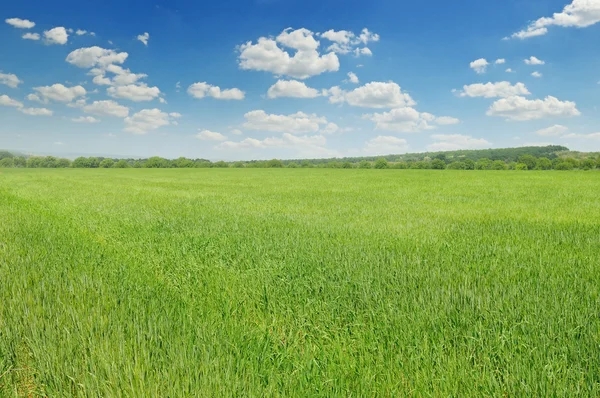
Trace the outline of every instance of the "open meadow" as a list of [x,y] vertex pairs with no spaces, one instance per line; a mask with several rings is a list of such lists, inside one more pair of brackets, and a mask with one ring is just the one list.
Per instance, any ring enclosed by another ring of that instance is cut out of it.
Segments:
[[247,396],[600,396],[600,174],[593,171],[559,172],[295,169],[0,169],[0,396],[71,396],[188,397]]

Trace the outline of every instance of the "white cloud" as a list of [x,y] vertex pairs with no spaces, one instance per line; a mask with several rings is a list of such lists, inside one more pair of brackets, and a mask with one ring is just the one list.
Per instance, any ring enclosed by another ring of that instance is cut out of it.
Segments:
[[40,35],[37,33],[25,33],[22,37],[23,39],[30,40],[36,40],[34,41],[40,40]]
[[81,116],[81,117],[70,119],[74,122],[79,123],[86,123],[90,124],[95,123],[99,123],[100,121],[100,120],[90,116],[84,117],[86,116]]
[[[327,72],[339,71],[339,60],[335,53],[331,52],[321,56],[317,50],[320,43],[314,39],[313,33],[306,29],[292,30],[288,28],[279,35],[276,40],[264,37],[259,38],[256,44],[249,42],[239,46],[239,65],[241,69],[271,72],[276,75],[284,75],[300,79],[304,79]],[[278,46],[278,43],[295,50],[295,54],[292,56]]]
[[94,114],[100,116],[108,116],[124,118],[128,116],[129,112],[129,108],[121,105],[114,101],[110,100],[105,100],[101,101],[95,101],[91,104],[83,106],[83,111],[87,113]]
[[561,101],[552,96],[548,96],[544,99],[529,100],[521,96],[513,96],[495,101],[487,111],[487,116],[493,116],[504,117],[508,120],[522,121],[540,119],[548,117],[564,117],[579,116],[581,113],[577,110],[575,102],[565,101]]
[[23,103],[13,99],[6,95],[0,95],[0,106],[7,106],[21,108],[23,107]]
[[503,64],[507,63],[506,62],[506,60],[502,58],[501,59],[497,59],[495,62],[496,65]]
[[371,32],[366,28],[364,28],[359,36],[356,35],[352,32],[344,30],[337,31],[329,30],[319,35],[321,37],[334,43],[326,49],[329,51],[341,54],[347,54],[351,52],[356,56],[363,55],[372,55],[371,50],[366,47],[360,49],[355,47],[361,44],[366,45],[370,42],[375,42],[380,40],[379,35]]
[[[68,102],[67,107],[76,108],[82,108],[87,105],[86,99],[85,98],[81,98],[71,103],[69,103]],[[33,94],[27,97],[31,100],[36,100],[34,97],[37,97],[35,94]],[[42,102],[38,97],[37,100],[40,102]],[[33,98],[29,98],[30,96]]]
[[52,116],[54,112],[50,110],[45,108],[21,108],[18,110],[23,113],[28,115],[35,116]]
[[181,86],[181,82],[178,81],[175,86],[176,90],[176,92],[180,92]]
[[321,130],[321,134],[327,135],[329,134],[333,134],[339,131],[340,131],[340,129],[338,125],[334,123],[329,123]]
[[314,114],[308,114],[301,112],[289,115],[284,115],[268,114],[263,110],[255,110],[245,114],[246,121],[243,126],[250,130],[256,130],[269,132],[288,133],[294,134],[313,133],[318,132],[322,125],[327,125],[327,119],[324,117],[319,117]]
[[553,125],[553,126],[543,129],[539,130],[535,132],[537,135],[544,136],[558,136],[562,135],[568,131],[568,127],[561,125]]
[[505,97],[520,95],[530,95],[530,93],[523,83],[517,83],[514,85],[507,81],[503,81],[494,83],[490,82],[483,84],[480,83],[463,86],[463,91],[458,92],[459,97],[482,97],[486,98]]
[[474,70],[477,74],[481,74],[485,73],[489,64],[487,60],[483,58],[480,58],[470,63],[470,68]]
[[348,72],[348,74],[347,74],[349,82],[355,84],[359,84],[359,80],[356,74],[352,72]]
[[67,87],[61,84],[55,84],[51,86],[35,87],[34,90],[38,92],[45,102],[48,98],[49,99],[61,102],[70,102],[79,97],[86,96],[86,91],[84,87],[80,86]]
[[66,61],[81,68],[92,68],[94,67],[105,68],[109,65],[114,64],[123,64],[128,57],[128,53],[124,52],[117,53],[116,51],[102,48],[97,46],[92,46],[94,47],[82,48],[73,51],[67,56]]
[[45,44],[56,44],[63,45],[67,43],[69,35],[64,27],[56,27],[44,32]]
[[358,57],[361,55],[372,56],[372,51],[367,47],[363,47],[365,48],[358,48],[354,50],[354,54],[357,58]]
[[448,135],[440,134],[435,134],[430,137],[437,141],[427,146],[428,151],[447,151],[465,149],[476,149],[489,148],[491,144],[487,140],[480,138],[481,139],[474,138],[470,136],[458,134],[452,134]]
[[138,40],[144,44],[146,47],[148,44],[148,43],[150,36],[148,32],[143,33],[145,34],[139,35],[137,36],[137,40]]
[[366,45],[367,44],[372,41],[373,42],[377,42],[380,40],[380,36],[371,32],[366,28],[363,28],[363,29],[360,36],[359,37],[360,42],[361,42]]
[[459,123],[459,119],[448,117],[437,117],[429,113],[421,113],[410,107],[405,107],[401,108],[395,108],[388,112],[363,115],[363,118],[373,121],[376,125],[376,129],[404,133],[413,133],[436,128],[436,125],[446,125]]
[[565,6],[562,12],[558,13],[554,13],[552,17],[543,17],[533,22],[524,30],[514,33],[511,37],[523,39],[530,37],[543,35],[547,33],[549,26],[574,27],[582,28],[590,26],[600,22],[600,2],[596,0],[573,0],[571,4]]
[[24,83],[14,74],[5,74],[0,71],[0,84],[2,84],[6,85],[11,88],[17,88],[19,84]]
[[138,112],[129,117],[125,118],[125,127],[124,131],[139,135],[145,134],[152,130],[171,124],[170,115],[160,110],[155,108],[156,109],[145,109]]
[[508,68],[504,71],[508,73],[513,73],[514,71],[510,68]]
[[540,72],[536,71],[535,71],[530,75],[537,78],[541,78],[542,76],[542,74]]
[[47,100],[43,100],[36,94],[28,94],[26,98],[27,100],[41,103],[45,103],[49,102]]
[[239,142],[226,141],[216,146],[216,149],[229,150],[245,150],[273,148],[280,149],[293,149],[303,156],[307,157],[316,156],[338,156],[337,152],[331,151],[325,148],[326,143],[326,139],[323,135],[306,136],[296,136],[285,132],[281,137],[269,137],[262,140],[251,138],[247,138]]
[[75,35],[81,36],[86,34],[89,33],[85,30],[78,29],[75,33],[77,34]]
[[160,91],[158,87],[149,87],[145,84],[133,85],[110,87],[107,90],[107,94],[111,97],[115,98],[126,99],[136,102],[146,101],[150,101],[156,98],[160,95]]
[[16,28],[26,29],[30,29],[36,26],[34,25],[37,25],[33,22],[25,19],[15,18],[9,18],[5,20],[6,23]]
[[245,93],[237,88],[227,89],[221,90],[220,87],[211,85],[204,82],[199,83],[195,83],[189,86],[188,91],[187,89],[188,94],[195,98],[200,99],[207,97],[212,97],[216,99],[225,100],[243,100],[245,97]]
[[408,145],[406,140],[404,139],[391,136],[378,136],[368,141],[367,140],[364,150],[365,153],[376,156],[381,155],[396,154],[404,152],[408,149]]
[[330,97],[328,102],[335,103],[341,103],[345,101],[352,106],[371,108],[397,108],[401,107],[412,106],[416,104],[409,94],[402,92],[400,86],[393,82],[372,82],[364,85],[349,92],[345,92],[338,87],[333,87],[329,90],[326,90],[324,94]]
[[168,114],[170,115],[169,116],[173,118],[181,118],[182,116],[183,115],[177,112],[172,112]]
[[545,61],[543,61],[534,56],[532,56],[528,59],[526,59],[524,60],[525,64],[530,65],[544,65],[545,63]]
[[206,141],[223,141],[227,140],[227,137],[220,133],[207,130],[204,130],[196,134],[196,138]]
[[232,129],[231,132],[232,134],[237,135],[243,135],[243,132],[241,130],[237,129]]
[[563,136],[562,138],[569,139],[573,138],[582,139],[589,139],[600,140],[600,132],[595,132],[597,133],[583,134],[576,134],[574,133]]
[[272,99],[282,97],[305,98],[314,98],[320,96],[320,92],[313,88],[308,87],[305,83],[299,81],[293,80],[278,80],[274,85],[270,87],[267,93],[267,97]]

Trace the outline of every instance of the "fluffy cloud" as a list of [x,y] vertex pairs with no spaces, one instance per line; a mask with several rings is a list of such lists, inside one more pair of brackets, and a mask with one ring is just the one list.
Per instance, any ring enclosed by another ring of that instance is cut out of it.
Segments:
[[17,88],[19,84],[24,83],[14,74],[5,74],[0,71],[0,84],[2,84],[6,85],[11,88]]
[[489,82],[485,84],[477,83],[478,84],[467,85],[463,86],[463,91],[457,93],[461,97],[482,97],[486,98],[507,97],[521,95],[530,95],[530,93],[523,83],[517,83],[514,85],[507,81],[493,83]]
[[548,26],[575,27],[581,28],[590,26],[600,22],[600,2],[596,0],[573,0],[571,4],[565,6],[562,12],[558,13],[554,13],[552,17],[543,17],[533,22],[524,30],[515,33],[510,37],[524,39],[536,36],[545,35],[548,31]]
[[364,28],[359,36],[355,35],[353,32],[342,30],[338,31],[330,30],[319,35],[321,37],[334,43],[326,49],[329,51],[341,54],[346,54],[353,52],[356,56],[363,55],[372,55],[372,52],[367,47],[361,48],[354,48],[358,45],[362,44],[366,45],[370,42],[376,42],[380,39],[379,35],[371,32],[366,28]]
[[141,135],[164,126],[172,124],[170,117],[170,115],[156,108],[154,109],[145,109],[138,112],[129,117],[125,118],[125,127],[124,131]]
[[[314,39],[313,33],[306,29],[292,30],[288,27],[275,39],[263,37],[259,38],[256,44],[249,42],[239,46],[239,65],[241,69],[271,72],[276,75],[284,75],[299,79],[305,79],[326,72],[338,71],[340,66],[338,57],[332,52],[321,56],[317,50],[320,43]],[[296,50],[292,57],[277,44]]]
[[44,32],[44,39],[46,44],[54,44],[63,45],[67,43],[69,34],[68,36],[67,30],[63,27],[56,27]]
[[[139,80],[147,77],[147,74],[139,74],[133,73],[129,70],[117,65],[110,64],[103,68],[92,68],[89,74],[94,76],[93,82],[98,85],[104,85],[123,86],[135,84]],[[112,78],[106,77],[106,73],[111,73],[113,74]]]
[[26,29],[30,29],[34,27],[35,27],[35,23],[31,21],[18,18],[10,18],[5,20],[6,23],[16,28]]
[[6,95],[0,95],[0,106],[7,106],[21,108],[23,107],[23,103],[13,99]]
[[35,41],[40,40],[40,35],[37,33],[26,33],[21,37],[24,39],[29,40],[33,40]]
[[406,140],[404,139],[391,136],[378,136],[368,141],[367,141],[364,149],[365,153],[376,156],[377,155],[381,155],[396,154],[404,152],[408,149],[408,145]]
[[243,100],[245,97],[245,93],[237,88],[227,89],[221,90],[220,87],[211,85],[204,82],[199,83],[195,83],[189,86],[188,91],[187,89],[188,94],[195,98],[200,99],[207,97],[212,97],[216,99],[225,100]]
[[305,83],[294,80],[278,80],[274,85],[270,87],[267,93],[268,98],[290,97],[297,98],[314,98],[320,96],[320,92],[313,88],[308,87]]
[[543,61],[534,56],[532,56],[528,59],[526,59],[524,60],[525,64],[530,65],[544,65],[545,63],[545,61]]
[[480,58],[470,63],[470,68],[474,70],[477,74],[481,74],[485,73],[489,64],[487,60],[483,58]]
[[244,127],[251,130],[255,130],[272,132],[296,134],[313,133],[318,132],[322,125],[328,125],[326,117],[319,117],[314,114],[308,114],[301,112],[289,115],[284,115],[268,114],[263,110],[255,110],[245,114],[246,121]]
[[20,111],[25,114],[33,116],[52,116],[54,112],[50,110],[45,108],[24,108],[20,109]]
[[136,102],[146,101],[150,101],[156,98],[160,95],[160,91],[158,87],[149,87],[145,84],[133,85],[110,87],[107,90],[108,95],[114,98],[127,99]]
[[543,76],[540,72],[536,71],[532,73],[531,72],[531,76],[538,78],[541,78]]
[[90,124],[95,123],[99,123],[100,121],[100,120],[90,116],[85,117],[83,116],[80,117],[71,119],[73,122],[80,123],[86,123]]
[[355,84],[359,84],[359,80],[356,74],[352,72],[348,72],[348,74],[347,74],[349,82]]
[[92,67],[104,68],[112,64],[123,64],[128,57],[128,53],[124,52],[119,53],[113,50],[101,48],[97,46],[92,46],[94,47],[82,48],[73,51],[67,56],[66,61],[81,68],[94,68]]
[[85,88],[81,86],[67,87],[61,84],[55,84],[51,86],[36,87],[34,90],[37,91],[42,98],[45,103],[48,99],[61,102],[70,102],[79,97],[85,96],[86,92]]
[[508,68],[504,71],[508,73],[513,73],[514,71],[510,68]]
[[431,138],[437,141],[427,146],[428,151],[447,151],[465,149],[476,149],[489,148],[491,144],[487,140],[474,138],[470,136],[458,134],[452,134],[448,135],[440,134],[431,135]]
[[372,82],[348,92],[342,90],[337,86],[325,91],[325,95],[329,96],[329,103],[339,103],[346,102],[352,106],[370,108],[397,108],[401,107],[412,106],[416,104],[409,94],[402,92],[400,86],[393,82]]
[[196,139],[197,138],[204,141],[223,141],[227,140],[227,137],[220,133],[207,130],[203,130],[196,135]]
[[237,135],[241,135],[244,133],[241,130],[237,129],[232,129],[231,132],[232,134]]
[[436,125],[446,125],[459,123],[459,119],[448,117],[437,117],[429,113],[422,113],[410,107],[395,108],[388,112],[363,115],[363,118],[373,121],[376,125],[376,129],[405,133],[413,133],[436,128]]
[[553,126],[543,129],[536,131],[536,134],[542,136],[558,136],[562,135],[568,131],[568,127],[561,125],[553,125]]
[[94,101],[92,104],[86,105],[82,108],[84,112],[101,116],[108,116],[124,118],[128,116],[129,112],[129,108],[121,105],[114,101],[110,100],[104,100],[102,101]]
[[338,154],[325,148],[326,143],[326,139],[323,135],[306,136],[296,136],[285,132],[281,137],[269,137],[262,140],[251,138],[247,138],[239,142],[227,141],[221,143],[215,148],[226,150],[240,150],[263,149],[271,148],[280,149],[294,149],[300,154],[307,157],[312,156],[335,156]]
[[137,40],[141,42],[146,46],[148,45],[148,42],[150,37],[149,33],[145,32],[144,34],[140,35],[137,36]]
[[561,101],[552,96],[547,96],[545,99],[529,100],[521,96],[512,96],[495,101],[487,111],[487,116],[493,116],[504,117],[508,120],[522,121],[540,119],[548,117],[564,117],[579,116],[581,113],[577,110],[575,102],[565,101]]
[[497,59],[495,62],[496,65],[503,64],[507,63],[506,62],[506,60],[504,59]]

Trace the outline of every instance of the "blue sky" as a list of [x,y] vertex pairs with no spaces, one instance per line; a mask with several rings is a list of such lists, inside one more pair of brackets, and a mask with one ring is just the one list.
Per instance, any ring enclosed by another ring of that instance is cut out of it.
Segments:
[[447,2],[267,0],[206,2],[178,1],[107,1],[97,4],[72,0],[55,3],[36,1],[4,2],[0,7],[0,147],[44,154],[95,154],[144,157],[152,155],[233,160],[242,159],[354,156],[425,151],[558,144],[585,151],[600,151],[600,116],[597,105],[600,91],[600,57],[596,48],[600,34],[600,0],[502,0]]

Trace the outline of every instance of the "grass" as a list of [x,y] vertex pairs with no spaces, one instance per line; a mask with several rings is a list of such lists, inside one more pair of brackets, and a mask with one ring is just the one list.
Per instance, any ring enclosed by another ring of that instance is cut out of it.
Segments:
[[209,396],[600,396],[600,178],[593,172],[484,172],[409,170],[72,170],[0,170],[0,396]]

